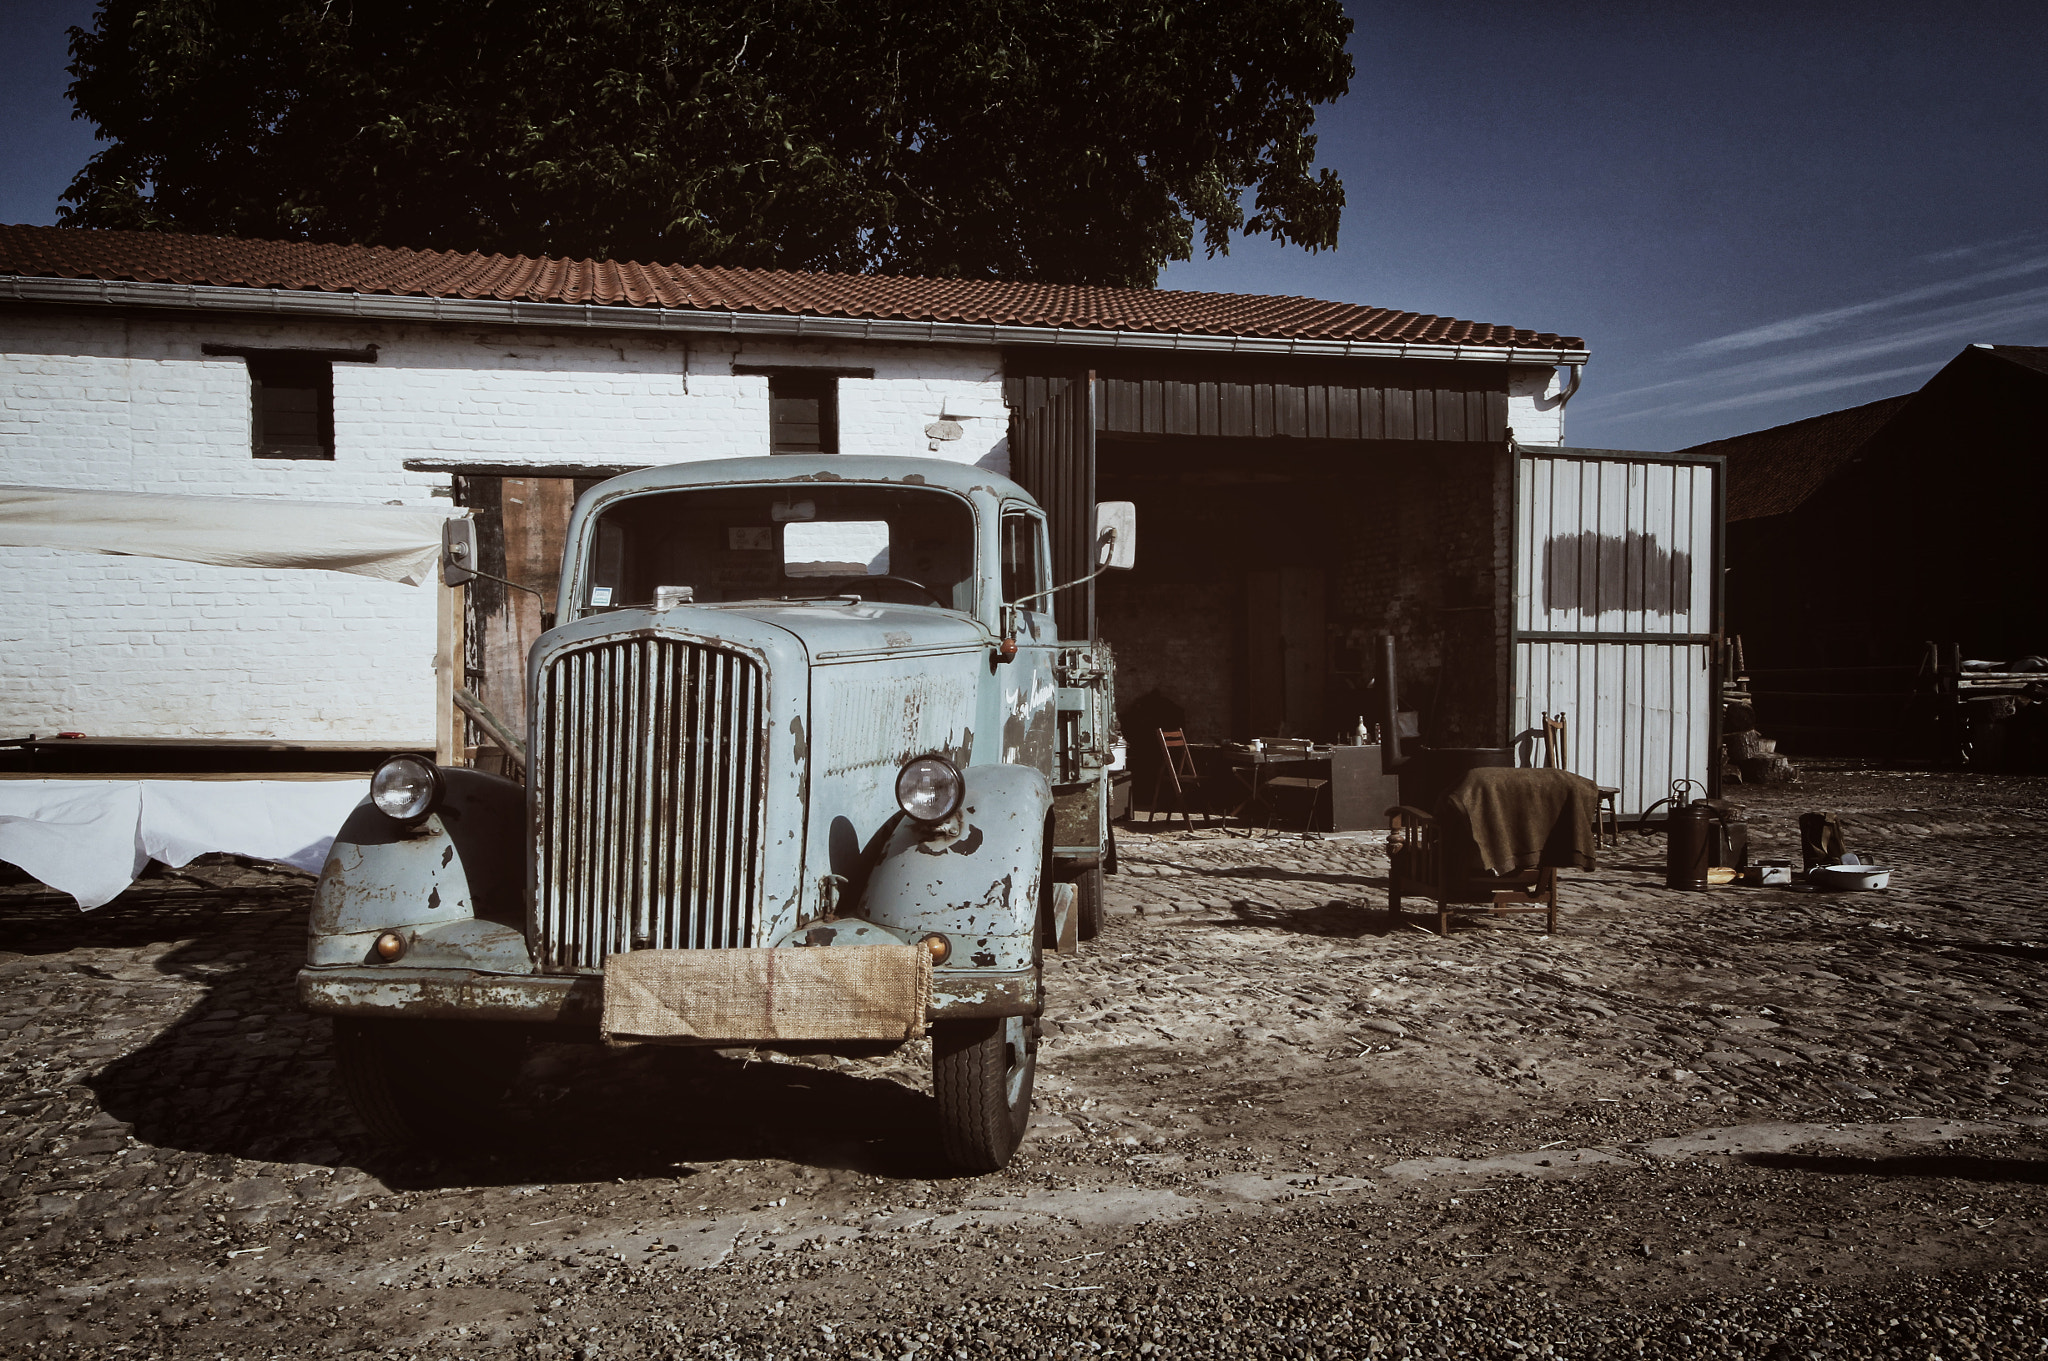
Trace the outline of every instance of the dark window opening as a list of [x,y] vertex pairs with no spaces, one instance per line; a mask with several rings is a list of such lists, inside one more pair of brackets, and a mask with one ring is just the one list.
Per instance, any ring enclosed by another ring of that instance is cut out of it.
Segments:
[[333,422],[333,362],[376,363],[379,346],[371,345],[356,349],[268,349],[208,343],[201,345],[203,355],[244,359],[250,377],[252,454],[259,458],[332,460],[335,456]]
[[831,371],[782,371],[769,375],[771,454],[838,453],[837,402],[837,374]]
[[334,458],[332,366],[326,359],[287,354],[246,357],[251,381],[252,451],[255,457],[282,459],[330,459]]

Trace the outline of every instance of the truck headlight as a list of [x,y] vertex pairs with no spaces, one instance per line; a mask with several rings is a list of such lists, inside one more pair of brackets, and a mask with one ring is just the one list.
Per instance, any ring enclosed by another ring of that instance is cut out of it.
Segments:
[[913,758],[901,767],[896,783],[896,795],[899,805],[905,814],[920,821],[935,822],[948,818],[958,809],[964,790],[964,782],[957,768],[944,756],[935,754]]
[[417,756],[399,755],[387,760],[376,769],[371,782],[371,802],[381,812],[398,822],[415,822],[429,813],[440,800],[442,781],[433,763]]

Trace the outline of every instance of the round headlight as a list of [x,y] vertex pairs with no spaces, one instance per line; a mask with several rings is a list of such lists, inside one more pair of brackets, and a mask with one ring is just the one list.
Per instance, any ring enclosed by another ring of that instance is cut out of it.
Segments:
[[416,756],[400,755],[389,759],[377,768],[371,782],[371,801],[378,810],[397,821],[410,822],[422,818],[435,806],[441,791],[441,778],[432,762]]
[[912,759],[901,768],[896,783],[896,794],[899,805],[908,816],[921,821],[934,822],[948,818],[959,806],[964,790],[963,778],[951,761],[940,755],[928,755]]

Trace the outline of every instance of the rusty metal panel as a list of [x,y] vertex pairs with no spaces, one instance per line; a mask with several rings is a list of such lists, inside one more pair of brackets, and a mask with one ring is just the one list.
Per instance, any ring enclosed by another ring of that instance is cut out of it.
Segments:
[[1529,760],[1540,761],[1543,716],[1563,711],[1570,726],[1566,767],[1620,790],[1619,809],[1627,816],[1666,796],[1674,779],[1685,778],[1711,789],[1719,776],[1714,750],[1718,687],[1714,659],[1720,623],[1719,461],[1624,451],[1525,450],[1518,460],[1514,562],[1515,684],[1511,722]]
[[760,917],[763,777],[761,668],[749,658],[704,645],[651,636],[608,639],[555,655],[540,674],[533,754],[539,824],[535,914],[541,967],[553,973],[599,970],[606,955],[627,950],[754,946]]

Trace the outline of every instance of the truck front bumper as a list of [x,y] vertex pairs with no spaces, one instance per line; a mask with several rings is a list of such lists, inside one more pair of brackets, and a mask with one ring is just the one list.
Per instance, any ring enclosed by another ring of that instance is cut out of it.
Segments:
[[[299,999],[308,1011],[333,1015],[550,1024],[597,1030],[603,1014],[603,975],[512,975],[460,969],[350,966],[304,968],[298,975]],[[1043,1004],[1032,972],[935,971],[927,1020],[949,1020],[1038,1014]]]

